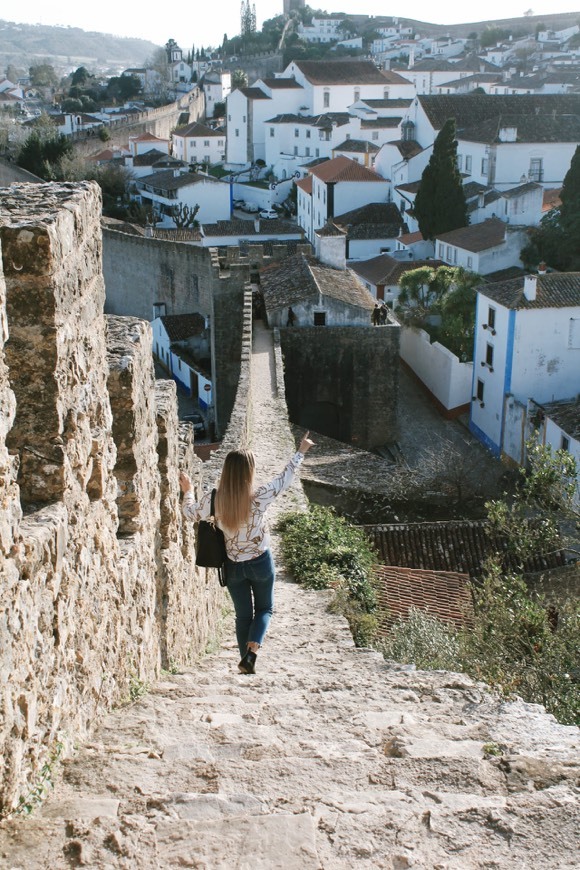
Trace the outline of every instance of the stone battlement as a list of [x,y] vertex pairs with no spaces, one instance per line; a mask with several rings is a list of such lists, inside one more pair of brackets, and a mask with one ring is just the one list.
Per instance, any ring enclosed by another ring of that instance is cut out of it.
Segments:
[[100,190],[95,183],[15,185],[3,192],[0,214],[1,271],[0,276],[0,589],[3,606],[0,630],[2,696],[0,702],[1,806],[10,807],[37,780],[38,772],[58,741],[67,746],[85,735],[106,710],[131,698],[137,687],[157,677],[163,663],[190,663],[207,644],[222,606],[223,593],[210,572],[195,569],[193,525],[183,523],[179,506],[178,467],[185,467],[201,488],[201,464],[194,454],[192,427],[178,424],[175,383],[154,380],[151,326],[137,318],[104,314],[105,288],[101,263]]

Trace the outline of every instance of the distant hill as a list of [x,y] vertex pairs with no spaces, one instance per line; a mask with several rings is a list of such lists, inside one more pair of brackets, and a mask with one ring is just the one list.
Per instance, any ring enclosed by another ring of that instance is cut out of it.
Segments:
[[9,62],[22,67],[26,67],[39,60],[48,59],[58,65],[92,65],[100,67],[107,67],[112,65],[135,66],[141,65],[154,53],[158,46],[146,40],[134,38],[125,38],[71,27],[21,24],[0,20],[0,73]]
[[561,30],[579,23],[580,19],[580,10],[575,12],[561,13],[548,13],[540,15],[524,16],[506,19],[501,18],[483,21],[445,25],[440,25],[400,18],[401,22],[407,21],[420,32],[429,35],[437,35],[446,34],[465,39],[471,32],[475,32],[479,35],[488,27],[499,27],[516,32],[529,33],[535,33],[536,26],[541,23],[546,29]]

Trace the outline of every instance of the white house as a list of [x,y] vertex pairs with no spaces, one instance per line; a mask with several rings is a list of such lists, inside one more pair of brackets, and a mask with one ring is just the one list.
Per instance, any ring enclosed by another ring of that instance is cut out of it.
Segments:
[[471,225],[435,236],[435,251],[437,258],[449,265],[458,266],[481,275],[485,275],[513,267],[521,267],[520,252],[528,240],[525,229],[512,227],[498,218],[491,218],[479,224]]
[[210,382],[210,333],[207,319],[198,312],[176,315],[161,315],[154,318],[151,325],[153,334],[153,354],[186,394],[206,405],[209,399],[205,385]]
[[470,420],[470,429],[496,456],[507,455],[517,461],[521,461],[522,417],[514,412],[515,404],[526,407],[530,398],[540,404],[569,399],[580,392],[580,272],[532,275],[478,287],[474,355],[474,376]]
[[364,260],[380,254],[394,252],[397,246],[397,240],[406,228],[406,224],[397,206],[391,202],[369,202],[369,203],[334,217],[331,222],[344,233],[345,247],[345,261],[352,261]]
[[286,327],[288,322],[288,308],[292,307],[295,319],[294,327],[331,326],[371,326],[371,315],[375,302],[372,296],[359,282],[350,270],[332,268],[302,254],[297,254],[278,263],[267,267],[261,271],[261,286],[269,327]]
[[206,111],[206,118],[212,119],[215,115],[215,104],[224,102],[231,91],[231,73],[223,71],[216,72],[210,71],[204,75],[201,84],[205,95]]
[[272,166],[274,172],[279,179],[288,178],[297,170],[313,159],[331,158],[333,146],[344,140],[352,117],[346,112],[341,113],[326,113],[316,116],[305,114],[285,113],[269,119],[265,126],[265,161],[268,166]]
[[431,145],[447,119],[452,117],[456,119],[459,169],[468,179],[500,189],[512,188],[527,181],[537,182],[548,188],[561,185],[577,146],[580,142],[580,94],[501,95],[467,94],[466,95],[422,96],[418,97],[415,118],[415,139],[424,147]]
[[172,153],[178,159],[188,163],[204,163],[208,165],[213,165],[224,161],[226,136],[225,131],[218,129],[212,129],[201,123],[195,122],[185,127],[175,129],[172,133]]
[[[578,471],[580,471],[580,402],[577,394],[571,401],[566,400],[541,404],[534,401],[528,402],[528,419],[532,418],[538,441],[542,444],[550,447],[553,453],[559,450],[565,450],[574,458]],[[574,500],[576,504],[580,506],[580,481],[577,477]]]
[[344,31],[340,28],[344,17],[334,17],[313,16],[310,25],[299,23],[297,28],[297,32],[302,40],[312,43],[328,43],[337,41],[344,35]]
[[434,58],[425,58],[414,64],[414,58],[410,58],[408,69],[397,68],[397,72],[404,78],[413,83],[417,94],[421,95],[437,93],[435,89],[449,81],[469,77],[476,73],[502,73],[500,68],[483,60],[475,55],[471,55],[461,60],[453,61],[445,59],[441,56]]
[[227,137],[226,156],[228,165],[232,167],[245,167],[259,159],[265,159],[265,121],[282,113],[295,113],[302,107],[308,108],[303,87],[293,77],[283,77],[259,79],[251,87],[235,89],[227,97],[226,103],[227,125]]
[[362,99],[414,98],[415,93],[413,85],[401,76],[391,71],[379,71],[371,61],[348,60],[316,61],[293,60],[286,68],[283,75],[294,78],[304,89],[306,98],[305,103],[312,114],[346,111],[350,105]]
[[131,153],[134,157],[155,149],[169,155],[170,151],[170,139],[158,137],[150,133],[143,133],[138,135],[129,137],[129,148]]
[[324,225],[328,219],[367,204],[387,201],[388,183],[375,172],[346,157],[337,157],[310,169],[311,183],[298,182],[297,211],[298,222],[305,230],[310,241],[314,243],[314,231]]
[[200,226],[201,243],[202,247],[216,247],[237,246],[242,248],[248,244],[283,244],[287,242],[303,242],[304,234],[303,230],[294,223],[279,219],[261,219],[257,217],[253,220],[224,220],[213,223],[205,223]]
[[174,215],[177,208],[184,205],[191,209],[198,205],[197,221],[211,223],[216,221],[229,219],[231,211],[229,185],[205,174],[176,169],[163,171],[136,179],[136,186],[142,201],[151,203],[155,213],[162,222],[162,226],[171,227],[175,226]]
[[376,300],[384,301],[394,308],[400,293],[400,279],[406,272],[424,267],[437,268],[444,264],[440,261],[431,259],[421,260],[399,260],[388,254],[381,254],[367,260],[349,263],[349,266]]

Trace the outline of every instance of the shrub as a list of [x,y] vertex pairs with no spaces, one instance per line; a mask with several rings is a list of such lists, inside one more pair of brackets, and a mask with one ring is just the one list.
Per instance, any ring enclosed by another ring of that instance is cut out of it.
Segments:
[[460,655],[460,647],[459,632],[455,627],[436,618],[423,611],[412,608],[406,619],[400,618],[393,625],[386,639],[376,645],[386,658],[406,664],[413,663],[421,669],[463,670]]
[[376,599],[373,584],[373,577],[376,558],[363,531],[348,524],[346,520],[338,516],[332,509],[311,505],[308,511],[290,513],[282,516],[276,529],[281,533],[283,558],[288,569],[298,582],[311,589],[334,589],[336,593],[332,608],[343,613],[348,620],[356,645],[368,645],[376,631],[376,619],[373,615],[376,608]]

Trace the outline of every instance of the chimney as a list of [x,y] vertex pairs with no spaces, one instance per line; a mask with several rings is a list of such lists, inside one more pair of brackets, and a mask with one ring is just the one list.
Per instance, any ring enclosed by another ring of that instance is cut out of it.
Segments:
[[538,275],[543,275],[547,274],[547,267],[546,263],[543,261],[539,263],[538,268]]
[[524,295],[527,301],[535,301],[536,297],[537,285],[537,275],[526,275],[524,279]]

